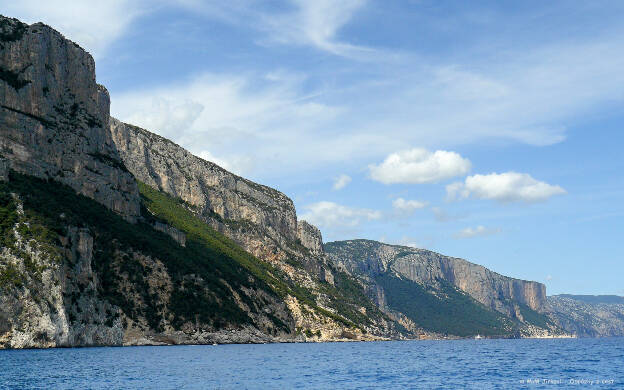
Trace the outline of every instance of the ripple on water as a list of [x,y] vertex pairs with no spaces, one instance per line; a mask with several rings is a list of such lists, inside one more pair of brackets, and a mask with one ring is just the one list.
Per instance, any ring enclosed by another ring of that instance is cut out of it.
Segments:
[[[63,349],[11,351],[0,351],[0,389],[70,389],[81,388],[104,389],[118,388],[129,389],[193,389],[216,388],[226,389],[287,388],[390,388],[394,387],[437,388],[473,388],[486,389],[522,387],[522,380],[540,379],[615,380],[603,388],[624,388],[624,369],[620,363],[624,357],[624,337],[595,340],[574,339],[562,340],[473,340],[311,344],[148,347]],[[554,388],[537,385],[530,388]]]

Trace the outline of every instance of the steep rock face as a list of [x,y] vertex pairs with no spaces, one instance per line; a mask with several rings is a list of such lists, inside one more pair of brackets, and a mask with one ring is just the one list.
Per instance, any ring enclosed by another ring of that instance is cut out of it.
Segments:
[[446,280],[465,292],[484,305],[507,315],[515,316],[514,303],[521,303],[538,312],[544,312],[546,299],[545,286],[540,283],[509,278],[491,271],[485,267],[471,263],[462,259],[448,257],[430,251],[408,247],[389,245],[367,240],[353,240],[326,244],[325,249],[335,264],[355,274],[375,275],[391,272],[413,281],[426,284],[434,283],[438,279]]
[[95,62],[88,53],[49,27],[39,23],[28,26],[16,20],[0,16],[0,155],[8,159],[10,167],[16,171],[43,178],[53,178],[70,186],[76,191],[93,199],[131,220],[139,214],[139,198],[135,181],[120,160],[108,131],[109,117],[109,95],[105,88],[95,82]]
[[191,238],[190,247],[185,247],[154,228],[154,220],[144,213],[142,222],[131,224],[93,200],[77,196],[70,187],[11,172],[11,180],[0,184],[0,327],[0,348],[38,348],[68,346],[209,343],[216,342],[240,342],[291,341],[297,339],[292,318],[284,301],[266,284],[240,265],[242,250],[231,249],[223,251],[223,246],[231,245],[215,236],[210,244],[196,237]]
[[[65,245],[59,247],[55,247],[22,234],[24,230],[20,229],[20,224],[16,224],[10,233],[16,238],[11,247],[4,246],[0,252],[0,348],[23,348],[58,347],[102,345],[121,345],[123,341],[123,331],[120,316],[120,310],[97,296],[98,279],[92,269],[93,251],[93,239],[88,230],[71,227],[67,228],[67,235],[61,238]],[[23,218],[24,212],[21,203],[18,203],[18,214]]]
[[624,298],[613,296],[605,296],[602,300],[600,296],[573,296],[559,295],[557,296],[548,296],[547,301],[550,317],[564,329],[568,332],[579,337],[619,337],[624,336]]
[[0,158],[0,181],[7,181],[9,177],[9,161],[1,157]]
[[111,118],[110,127],[113,140],[125,164],[137,179],[150,186],[182,199],[194,207],[198,213],[237,240],[250,252],[262,258],[269,258],[276,255],[280,247],[292,246],[298,238],[296,214],[292,201],[279,191],[255,183],[235,175],[210,162],[197,157],[167,139],[142,129]]
[[320,230],[316,227],[303,220],[299,220],[297,223],[297,232],[298,238],[303,246],[307,248],[312,252],[316,254],[320,254],[323,253],[323,247],[322,236]]
[[[110,118],[111,134],[122,159],[130,171],[143,183],[185,201],[185,207],[213,228],[232,239],[244,249],[258,258],[278,268],[285,281],[307,291],[308,297],[285,297],[296,320],[296,329],[306,329],[313,339],[339,339],[343,329],[353,333],[354,323],[366,329],[367,335],[361,331],[357,333],[357,338],[378,336],[383,337],[397,334],[393,324],[364,296],[360,286],[354,285],[350,276],[336,271],[323,252],[321,232],[316,228],[304,221],[298,221],[292,200],[277,190],[255,183],[235,175],[212,163],[196,157],[181,147],[168,140],[148,131]],[[293,313],[303,313],[299,317]]]

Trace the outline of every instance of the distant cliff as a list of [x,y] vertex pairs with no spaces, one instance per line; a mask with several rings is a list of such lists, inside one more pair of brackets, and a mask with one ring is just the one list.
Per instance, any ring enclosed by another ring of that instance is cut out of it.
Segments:
[[327,254],[336,266],[361,277],[368,287],[371,296],[376,299],[380,307],[388,306],[388,298],[390,285],[400,289],[399,284],[403,285],[405,280],[417,283],[419,286],[403,287],[416,289],[422,286],[433,289],[434,295],[445,289],[451,286],[467,294],[486,308],[491,309],[521,323],[538,324],[542,327],[548,329],[550,325],[546,324],[547,320],[541,313],[545,311],[546,294],[544,285],[540,283],[515,279],[498,274],[482,266],[471,263],[465,260],[441,255],[430,251],[402,246],[390,245],[368,240],[351,240],[326,243],[324,247]]
[[605,296],[579,295],[564,295],[549,296],[547,299],[549,314],[553,320],[569,333],[577,335],[579,337],[603,337],[624,336],[624,297],[611,295]]

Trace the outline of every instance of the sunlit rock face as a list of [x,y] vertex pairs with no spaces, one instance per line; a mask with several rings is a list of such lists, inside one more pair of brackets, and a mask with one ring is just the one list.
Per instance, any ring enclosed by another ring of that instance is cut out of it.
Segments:
[[136,183],[119,158],[109,133],[109,94],[104,87],[96,83],[94,61],[90,54],[49,27],[39,23],[30,26],[13,19],[0,16],[0,156],[7,158],[9,167],[19,172],[43,178],[52,178],[70,186],[79,193],[89,197],[131,220],[139,215],[139,198]]
[[546,295],[545,286],[541,283],[510,278],[496,273],[484,267],[462,259],[445,256],[431,251],[403,246],[390,245],[368,240],[352,240],[327,244],[326,250],[333,262],[355,274],[367,274],[372,275],[389,272],[419,283],[428,284],[434,283],[439,279],[444,279],[467,293],[484,305],[507,315],[514,316],[516,311],[514,306],[517,302],[541,313],[545,310]]

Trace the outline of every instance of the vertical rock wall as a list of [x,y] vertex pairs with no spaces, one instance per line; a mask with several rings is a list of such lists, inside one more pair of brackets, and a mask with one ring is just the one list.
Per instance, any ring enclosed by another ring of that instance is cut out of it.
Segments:
[[53,29],[40,23],[29,26],[16,20],[0,16],[0,154],[8,159],[10,168],[19,172],[43,178],[52,178],[70,186],[79,193],[89,197],[131,220],[138,216],[140,211],[138,191],[134,180],[119,158],[109,132],[109,96],[106,89],[95,82],[95,62],[88,53]]

